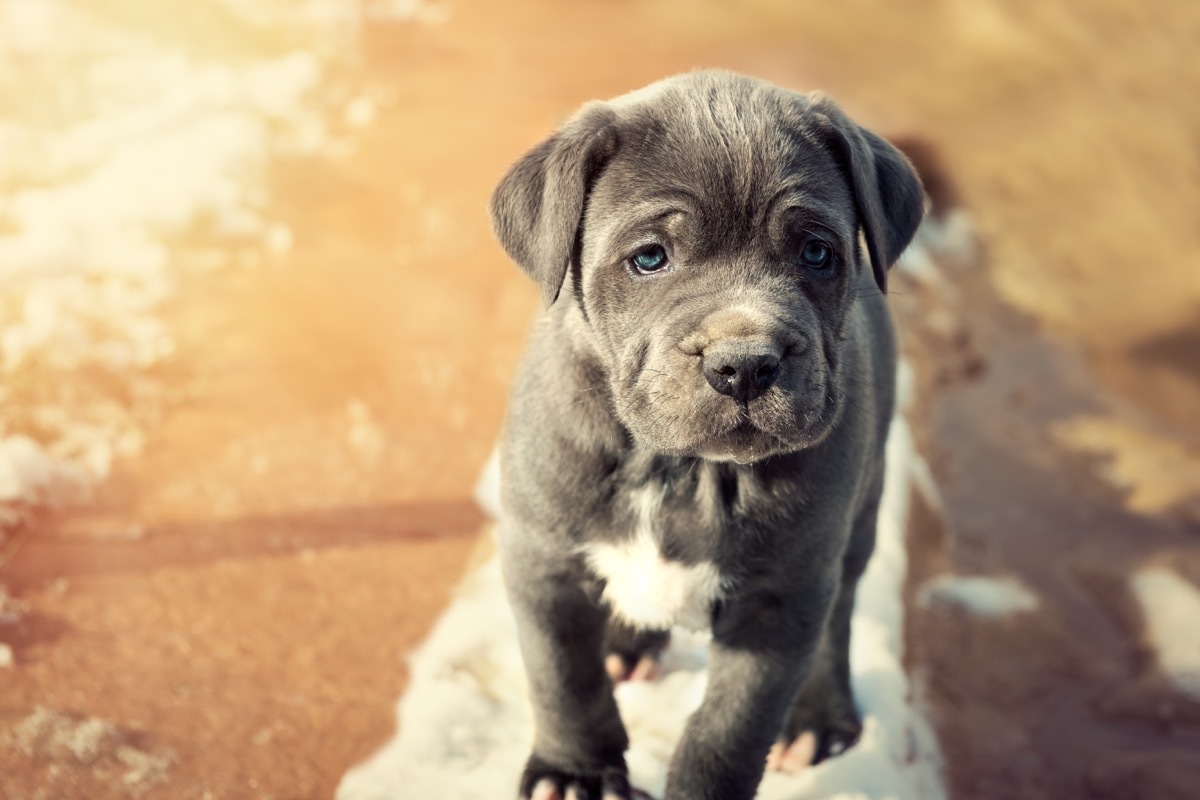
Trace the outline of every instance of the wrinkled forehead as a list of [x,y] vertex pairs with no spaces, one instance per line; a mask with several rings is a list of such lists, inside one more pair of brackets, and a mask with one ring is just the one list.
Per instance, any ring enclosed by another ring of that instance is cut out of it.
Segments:
[[761,96],[710,91],[696,93],[660,91],[654,94],[622,98],[614,104],[620,118],[617,151],[593,189],[595,203],[643,219],[680,210],[694,217],[697,226],[724,242],[790,214],[831,229],[840,237],[852,240],[855,226],[852,195],[848,183],[816,125],[785,94]]

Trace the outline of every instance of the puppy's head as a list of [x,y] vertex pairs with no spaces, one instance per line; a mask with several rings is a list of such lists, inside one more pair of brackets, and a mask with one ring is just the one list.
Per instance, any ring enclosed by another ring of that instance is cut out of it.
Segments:
[[579,304],[607,373],[616,415],[639,443],[663,453],[747,462],[814,445],[826,436],[840,414],[852,376],[842,375],[842,350],[849,310],[868,283],[861,272],[870,268],[879,292],[886,291],[886,272],[913,236],[922,216],[923,192],[913,168],[892,145],[847,119],[833,103],[821,96],[796,94],[754,79],[721,72],[701,72],[675,77],[607,103],[592,103],[521,159],[496,188],[490,205],[497,236],[511,257],[540,284],[544,301]]

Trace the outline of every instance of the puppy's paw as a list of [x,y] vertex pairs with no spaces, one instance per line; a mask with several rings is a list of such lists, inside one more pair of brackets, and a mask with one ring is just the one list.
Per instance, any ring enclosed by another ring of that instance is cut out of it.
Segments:
[[857,743],[862,733],[862,726],[848,681],[839,680],[835,677],[838,671],[829,665],[810,674],[793,706],[787,722],[768,761],[768,769],[796,772],[805,767],[841,754]]
[[861,724],[841,729],[827,729],[819,733],[812,730],[805,730],[793,739],[777,741],[768,753],[766,767],[768,771],[779,771],[793,774],[798,773],[824,760],[841,754],[857,743],[862,734]]
[[635,661],[618,653],[611,653],[606,657],[605,664],[606,670],[614,684],[624,681],[636,682],[643,681],[651,681],[657,679],[661,673],[661,664],[657,657],[649,655],[643,655]]
[[607,655],[605,662],[606,669],[614,684],[623,681],[647,681],[656,679],[661,671],[659,657],[670,641],[670,632],[665,630],[637,630],[613,619],[609,625],[606,644]]
[[637,800],[640,795],[631,789],[624,765],[603,767],[583,772],[570,772],[554,766],[534,754],[527,763],[521,778],[519,788],[519,800]]
[[806,731],[791,742],[777,741],[771,748],[767,757],[766,767],[767,771],[777,771],[795,774],[807,769],[813,762],[816,750],[816,736],[810,731]]

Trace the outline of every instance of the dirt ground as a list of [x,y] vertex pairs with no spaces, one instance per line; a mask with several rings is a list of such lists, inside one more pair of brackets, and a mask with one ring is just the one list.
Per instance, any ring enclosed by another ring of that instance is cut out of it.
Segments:
[[[901,282],[895,302],[921,372],[926,448],[943,492],[943,508],[918,520],[914,580],[944,570],[1018,573],[1044,597],[1038,622],[985,625],[968,617],[912,607],[910,654],[944,744],[953,797],[1185,797],[1200,773],[1200,714],[1156,676],[1122,582],[1134,566],[1159,560],[1196,571],[1200,512],[1200,92],[1200,6],[1186,2],[1005,4],[995,0],[840,3],[462,1],[437,5],[439,22],[367,22],[345,71],[388,97],[354,153],[336,162],[295,159],[273,165],[271,210],[295,232],[294,247],[269,269],[186,275],[167,311],[179,352],[158,371],[164,406],[142,455],[122,463],[88,506],[41,517],[0,555],[0,583],[15,596],[0,631],[16,662],[0,674],[0,798],[330,798],[341,774],[390,735],[409,650],[421,640],[473,553],[483,521],[469,496],[500,425],[505,392],[537,297],[492,241],[483,206],[503,168],[586,99],[612,96],[682,69],[718,65],[829,93],[882,132],[919,134],[936,144],[986,245],[982,263],[947,272],[950,291]],[[103,0],[93,12],[202,54],[231,58],[295,44],[223,12],[216,0],[191,0],[171,15],[149,0]],[[201,230],[177,247],[182,262],[207,244]]]

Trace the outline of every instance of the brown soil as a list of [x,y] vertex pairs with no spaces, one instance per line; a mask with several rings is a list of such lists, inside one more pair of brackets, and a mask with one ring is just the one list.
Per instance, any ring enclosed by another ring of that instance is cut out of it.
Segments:
[[[1149,558],[1187,559],[1195,547],[1189,486],[1130,507],[1148,472],[1129,460],[1145,440],[1183,443],[1153,464],[1160,473],[1189,468],[1200,446],[1197,316],[1200,312],[1200,149],[1199,6],[1161,0],[1124,8],[1051,1],[1019,8],[991,0],[886,4],[856,0],[807,8],[786,2],[463,2],[444,24],[370,23],[346,80],[385,88],[392,98],[347,160],[278,164],[272,180],[273,212],[297,234],[294,248],[274,265],[232,273],[190,272],[169,311],[181,352],[162,372],[164,413],[142,456],[123,464],[89,507],[39,520],[0,566],[0,579],[29,609],[18,623],[0,623],[0,639],[16,651],[0,700],[0,795],[7,797],[329,798],[342,772],[390,734],[407,652],[421,639],[468,560],[481,521],[468,496],[500,423],[504,392],[535,304],[534,293],[492,243],[483,210],[489,190],[507,163],[587,98],[611,96],[681,69],[723,65],[799,87],[824,87],[878,129],[921,133],[940,149],[988,245],[988,271],[953,277],[963,294],[947,325],[931,331],[921,289],[897,296],[925,377],[931,455],[946,495],[941,537],[918,550],[918,576],[942,569],[1018,572],[1046,596],[1037,622],[992,625],[914,610],[912,652],[946,747],[955,797],[1175,797],[1195,782],[1196,718],[1155,676],[1121,587],[1128,570]],[[240,28],[210,0],[191,0],[188,13],[163,15],[151,0],[109,0],[95,9],[190,48],[235,55],[281,47],[275,33]],[[48,719],[73,736],[70,720],[104,719],[101,754],[82,759],[30,733],[30,720]],[[1120,491],[1094,478],[1105,457],[1127,464]],[[201,233],[178,246],[181,260],[206,243]],[[167,767],[137,771],[131,750]],[[1097,414],[1105,424],[1055,428]]]

